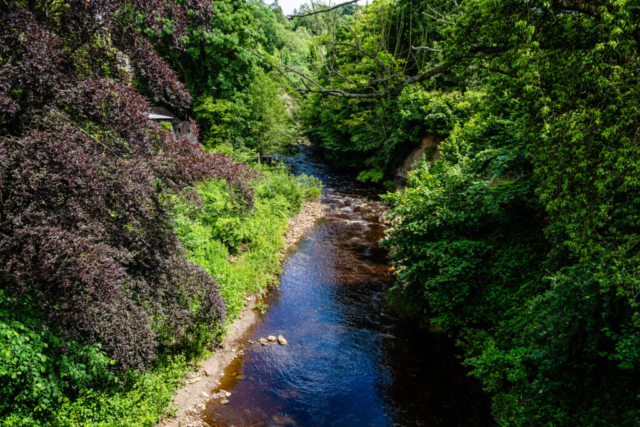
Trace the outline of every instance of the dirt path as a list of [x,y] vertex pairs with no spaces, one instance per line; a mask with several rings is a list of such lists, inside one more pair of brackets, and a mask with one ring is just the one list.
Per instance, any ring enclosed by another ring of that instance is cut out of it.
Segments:
[[[205,426],[198,417],[201,410],[205,408],[207,400],[211,399],[210,391],[219,385],[225,369],[239,354],[236,342],[258,319],[258,314],[252,309],[256,302],[260,299],[261,295],[255,295],[247,298],[247,305],[239,317],[228,329],[228,334],[211,357],[200,363],[200,367],[185,377],[185,385],[177,391],[172,406],[177,409],[176,415],[161,422],[157,426],[183,427],[188,426],[192,427]],[[285,235],[285,252],[282,253],[283,258],[287,250],[294,246],[307,231],[312,228],[318,219],[324,216],[328,208],[318,200],[304,202],[300,213],[289,220],[289,228]]]

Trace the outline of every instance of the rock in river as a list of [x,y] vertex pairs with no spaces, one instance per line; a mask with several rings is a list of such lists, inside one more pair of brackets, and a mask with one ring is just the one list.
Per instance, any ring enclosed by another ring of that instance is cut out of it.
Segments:
[[276,341],[276,337],[272,335],[268,336],[268,341],[273,342],[274,342]]
[[278,338],[277,338],[280,345],[285,346],[288,344],[286,339],[281,335],[279,335]]

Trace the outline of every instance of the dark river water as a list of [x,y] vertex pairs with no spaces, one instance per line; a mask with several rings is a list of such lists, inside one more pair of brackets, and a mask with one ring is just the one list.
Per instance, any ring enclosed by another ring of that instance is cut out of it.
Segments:
[[[303,148],[297,157],[288,161],[295,173],[313,174],[325,182],[322,202],[330,206],[328,215],[303,237],[297,247],[285,260],[279,288],[271,291],[265,302],[269,305],[258,321],[236,344],[245,351],[226,370],[220,388],[232,393],[225,406],[213,400],[202,413],[202,419],[212,426],[459,426],[492,426],[489,398],[461,364],[453,340],[444,335],[417,328],[415,322],[398,320],[385,305],[385,293],[394,282],[387,265],[386,252],[377,246],[385,228],[379,217],[383,212],[375,190],[337,173],[316,160],[309,148]],[[282,334],[287,340],[287,345],[248,343],[263,337]]]

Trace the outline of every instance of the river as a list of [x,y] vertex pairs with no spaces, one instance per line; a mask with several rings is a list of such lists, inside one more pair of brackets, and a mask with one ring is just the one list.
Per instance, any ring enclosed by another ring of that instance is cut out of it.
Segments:
[[[321,201],[329,206],[329,214],[302,238],[295,250],[285,258],[279,287],[269,293],[265,301],[268,306],[258,320],[236,344],[243,352],[227,369],[219,387],[211,392],[222,389],[232,393],[226,405],[213,400],[200,415],[211,426],[417,426],[444,427],[469,426],[479,427],[495,425],[490,416],[490,400],[477,381],[470,377],[458,359],[459,351],[450,337],[418,328],[414,321],[401,321],[385,305],[385,293],[394,282],[388,268],[386,252],[377,245],[385,230],[379,216],[384,212],[377,195],[378,190],[339,173],[317,160],[310,148],[302,147],[299,154],[288,161],[295,173],[314,174],[326,183]],[[255,342],[258,338],[283,334],[289,345],[270,344],[263,346]]]

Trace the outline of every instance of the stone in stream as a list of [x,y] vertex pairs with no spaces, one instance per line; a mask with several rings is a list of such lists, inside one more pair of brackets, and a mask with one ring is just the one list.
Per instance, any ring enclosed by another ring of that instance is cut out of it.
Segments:
[[271,336],[267,336],[269,337],[267,338],[269,342],[274,342],[276,341],[276,337],[272,335],[269,335]]
[[277,339],[280,345],[285,346],[288,344],[287,340],[281,335],[279,335]]
[[232,394],[224,390],[220,390],[219,392],[215,393],[211,396],[214,399],[225,399],[231,395]]
[[272,418],[273,422],[278,425],[296,425],[296,421],[288,417],[274,415]]
[[263,338],[258,339],[258,341],[257,342],[264,346],[266,346],[268,342],[267,339],[266,339],[262,337]]
[[224,399],[220,401],[221,406],[222,405],[225,405],[229,403],[230,402],[226,399]]

